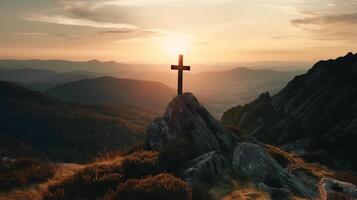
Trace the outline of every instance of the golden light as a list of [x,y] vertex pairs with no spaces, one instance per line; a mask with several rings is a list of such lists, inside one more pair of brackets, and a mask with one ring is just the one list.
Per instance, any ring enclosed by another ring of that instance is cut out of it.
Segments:
[[183,36],[181,36],[175,35],[177,36],[172,36],[167,38],[165,42],[165,48],[171,56],[177,56],[178,54],[182,54],[187,53],[189,44],[187,37]]

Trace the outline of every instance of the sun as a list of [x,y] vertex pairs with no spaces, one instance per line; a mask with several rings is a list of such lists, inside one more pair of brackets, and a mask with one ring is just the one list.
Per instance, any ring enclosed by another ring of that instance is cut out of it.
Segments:
[[189,44],[188,40],[186,36],[179,35],[175,35],[175,36],[168,37],[165,42],[166,49],[171,56],[175,55],[187,53]]

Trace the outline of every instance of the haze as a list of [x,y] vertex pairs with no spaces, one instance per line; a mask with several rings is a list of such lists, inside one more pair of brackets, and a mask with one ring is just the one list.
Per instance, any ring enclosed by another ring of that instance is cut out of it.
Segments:
[[0,0],[0,58],[33,59],[31,58],[46,59],[87,60],[98,59],[103,61],[110,60],[130,63],[165,64],[175,62],[177,58],[177,53],[181,51],[186,54],[185,61],[194,64],[228,64],[252,61],[266,61],[313,62],[317,60],[336,57],[350,51],[357,45],[357,2],[353,0],[310,0],[198,0],[194,1],[182,0],[109,0],[103,1],[95,0],[79,1],[57,0],[38,0],[24,1]]

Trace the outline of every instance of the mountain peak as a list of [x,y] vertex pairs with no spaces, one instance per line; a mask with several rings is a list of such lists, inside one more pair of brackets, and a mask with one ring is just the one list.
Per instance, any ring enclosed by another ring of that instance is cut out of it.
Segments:
[[91,63],[102,63],[100,61],[96,59],[93,59],[87,62]]
[[168,105],[164,115],[162,118],[158,118],[148,127],[147,132],[148,137],[147,144],[150,149],[159,150],[166,146],[179,140],[184,140],[189,141],[193,148],[196,155],[201,155],[211,151],[222,152],[227,152],[233,147],[233,139],[229,132],[225,130],[222,126],[206,109],[196,98],[192,93],[185,93],[182,95],[176,96]]

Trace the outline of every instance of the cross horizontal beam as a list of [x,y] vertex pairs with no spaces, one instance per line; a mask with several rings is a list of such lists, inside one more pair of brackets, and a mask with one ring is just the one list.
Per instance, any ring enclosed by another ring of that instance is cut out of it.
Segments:
[[177,65],[171,65],[171,69],[174,70],[188,70],[189,71],[190,70],[190,66],[182,66],[182,69],[181,66]]

